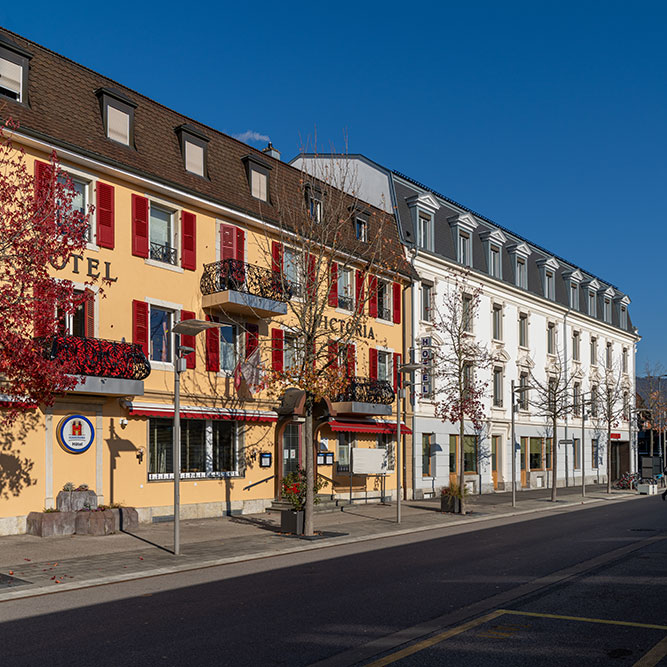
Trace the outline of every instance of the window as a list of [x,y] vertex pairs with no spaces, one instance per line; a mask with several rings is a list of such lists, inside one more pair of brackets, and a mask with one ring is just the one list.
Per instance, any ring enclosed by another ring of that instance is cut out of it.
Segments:
[[257,170],[251,168],[251,192],[252,196],[263,201],[267,201],[268,183],[268,175]]
[[322,219],[322,202],[319,198],[314,196],[311,191],[309,195],[308,200],[309,215],[314,222],[320,223]]
[[552,414],[556,411],[557,407],[558,389],[558,382],[556,378],[553,377],[548,379],[548,409]]
[[628,370],[628,349],[624,347],[622,350],[622,372],[627,374]]
[[543,459],[543,439],[538,437],[531,437],[529,440],[529,470],[541,470],[544,468]]
[[427,250],[432,250],[432,217],[424,213],[420,212],[418,218],[418,244],[420,248]]
[[581,337],[579,331],[573,331],[572,338],[572,356],[574,361],[580,361],[580,341]]
[[471,333],[473,329],[472,306],[472,296],[465,294],[462,297],[462,327],[464,332]]
[[499,367],[495,367],[493,371],[493,403],[494,407],[503,407],[503,369]]
[[574,415],[575,417],[580,415],[582,406],[581,405],[581,386],[579,382],[575,382],[573,386],[573,402],[572,406]]
[[501,259],[500,248],[497,246],[490,245],[489,252],[489,272],[490,276],[497,278],[501,278]]
[[581,469],[581,455],[580,438],[573,438],[574,460],[574,469]]
[[367,220],[361,217],[356,217],[355,222],[356,239],[362,242],[368,242]]
[[603,301],[603,318],[606,323],[611,323],[611,301],[609,298],[605,297]]
[[7,38],[3,36],[0,45],[0,95],[20,103],[25,103],[27,99],[29,67],[29,61],[32,55]]
[[528,446],[528,437],[520,437],[520,452],[521,470],[526,470],[526,454]]
[[544,294],[545,298],[553,300],[555,298],[554,287],[555,283],[555,279],[553,271],[545,270],[544,279]]
[[589,316],[593,317],[597,317],[596,298],[596,293],[593,291],[589,291],[588,298],[588,312]]
[[467,395],[469,389],[472,385],[474,379],[473,374],[473,367],[472,363],[465,363],[463,367],[463,377],[464,391]]
[[597,365],[597,338],[592,336],[591,335],[590,342],[590,363],[593,367]]
[[501,449],[501,436],[497,435],[493,435],[491,438],[491,469],[493,473],[496,473],[498,469],[498,453]]
[[290,247],[284,247],[283,254],[283,276],[291,288],[291,292],[293,296],[301,296],[301,288],[299,272],[299,266],[301,258],[300,252]]
[[378,278],[376,284],[377,294],[377,317],[387,321],[392,321],[391,301],[392,293],[392,285]]
[[545,449],[546,467],[549,471],[552,467],[552,438],[545,438]]
[[[181,476],[190,479],[227,476],[237,472],[237,430],[235,422],[218,420],[181,419]],[[173,477],[173,420],[152,417],[149,421],[149,480],[169,479]]]
[[494,304],[492,312],[492,331],[493,339],[498,341],[502,341],[502,326],[503,310],[502,305],[498,304]]
[[134,142],[134,112],[136,105],[132,100],[118,90],[107,88],[101,88],[96,92],[100,100],[106,137],[113,141],[126,146],[132,146]]
[[458,257],[460,263],[466,266],[472,266],[471,239],[470,235],[463,232],[459,232],[458,239]]
[[[80,214],[82,218],[86,216],[88,212],[89,196],[89,191],[90,181],[86,180],[82,178],[68,173],[67,176],[61,172],[58,176],[58,182],[64,186],[66,185],[68,180],[71,184],[72,189],[71,212]],[[92,233],[91,220],[89,217],[88,228],[86,231],[86,241],[93,242]]]
[[354,302],[352,288],[352,273],[351,269],[338,267],[338,307],[349,311],[353,311]]
[[208,138],[195,127],[186,123],[175,129],[178,136],[184,163],[185,170],[190,173],[206,178],[207,168]]
[[524,348],[528,346],[528,317],[526,313],[519,313],[519,346]]
[[377,379],[392,382],[391,354],[390,353],[382,351],[378,351],[378,370]]
[[[299,362],[298,339],[294,336],[284,335],[283,352],[283,358],[284,368],[287,370],[296,368],[298,366]],[[343,346],[339,346],[341,349]]]
[[527,289],[527,277],[526,262],[524,258],[518,257],[516,259],[516,286]]
[[612,344],[611,342],[607,342],[606,349],[606,366],[607,370],[612,368],[613,358],[613,351]]
[[522,410],[527,411],[529,404],[528,374],[524,372],[525,373],[521,373],[519,380],[519,389],[520,389],[518,401],[519,407]]
[[577,283],[570,283],[570,308],[579,310],[579,288]]
[[177,251],[174,246],[173,235],[173,212],[152,203],[151,202],[150,207],[149,238],[150,244],[149,258],[154,260],[174,265],[177,263]]
[[173,312],[165,309],[154,306],[150,306],[150,359],[153,361],[170,363],[172,360],[172,337],[171,332]]
[[233,373],[237,364],[236,342],[237,338],[235,325],[225,324],[219,329],[220,345],[220,370],[229,374]]
[[107,109],[107,137],[122,144],[129,145],[130,139],[130,119],[129,114],[110,105]]
[[597,438],[591,439],[592,463],[592,468],[597,469],[599,460],[599,442]]
[[422,433],[422,477],[431,477],[433,473],[432,474],[431,460],[432,448],[433,434],[427,433]]
[[621,305],[620,308],[620,327],[627,330],[628,325],[627,314],[627,309],[625,305]]
[[422,283],[421,300],[421,319],[427,322],[431,322],[432,294],[433,286],[428,284]]
[[187,140],[184,142],[185,164],[185,169],[189,172],[200,176],[204,176],[204,148],[200,145],[199,145]]
[[623,414],[622,414],[624,421],[629,419],[630,412],[629,399],[629,395],[628,391],[624,391],[623,396]]
[[[74,312],[66,315],[64,315],[61,311],[57,312],[58,329],[59,334],[73,336],[82,338],[93,332],[87,332],[86,319],[88,309],[94,309],[94,303],[91,299],[83,303],[80,303]],[[79,290],[74,290],[74,296],[80,299],[83,293]]]
[[390,434],[378,434],[377,447],[386,451],[387,472],[392,472],[395,466],[394,451],[394,442]]
[[590,412],[591,416],[595,418],[598,416],[598,409],[599,399],[598,388],[596,384],[591,387]]
[[556,352],[556,331],[555,324],[549,321],[547,329],[547,353],[553,356]]
[[[464,435],[463,442],[464,473],[477,473],[478,469],[478,446],[477,437],[473,435]],[[457,473],[457,453],[459,436],[455,435],[450,435],[449,440],[449,465],[450,473]]]
[[353,446],[352,434],[344,432],[338,433],[337,452],[337,472],[350,472],[350,459],[351,449]]

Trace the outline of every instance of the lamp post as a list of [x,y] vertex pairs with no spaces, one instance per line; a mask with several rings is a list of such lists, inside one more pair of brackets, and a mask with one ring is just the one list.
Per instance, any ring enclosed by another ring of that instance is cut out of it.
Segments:
[[531,386],[515,387],[515,381],[511,379],[511,440],[512,462],[512,507],[516,507],[516,449],[515,426],[515,413],[516,409],[515,396],[516,393],[522,393],[530,390]]
[[[172,454],[174,477],[174,555],[180,555],[180,474],[181,470],[180,415],[180,374],[185,371],[186,367],[185,355],[195,352],[194,348],[183,346],[176,344],[174,370],[174,413]],[[172,327],[171,332],[178,335],[196,336],[207,329],[222,327],[219,323],[193,319],[179,321]]]
[[397,367],[396,371],[397,387],[397,412],[396,445],[396,470],[397,478],[396,482],[397,488],[396,519],[397,524],[401,524],[401,503],[402,481],[401,446],[401,424],[402,418],[401,401],[402,387],[403,383],[401,379],[401,375],[410,374],[424,367],[423,364],[413,363],[409,363]]

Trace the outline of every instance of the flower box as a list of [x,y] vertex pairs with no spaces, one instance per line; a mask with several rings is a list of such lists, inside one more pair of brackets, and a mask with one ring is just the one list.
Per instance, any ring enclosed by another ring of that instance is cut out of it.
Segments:
[[76,513],[76,519],[75,530],[76,534],[81,534],[97,536],[109,535],[115,532],[115,523],[113,511],[108,509],[102,510],[89,511],[83,510]]
[[639,494],[646,495],[656,495],[658,492],[658,485],[650,483],[638,483],[637,486],[637,490]]
[[56,508],[61,512],[77,512],[84,509],[96,509],[98,506],[97,494],[92,490],[74,491],[67,491],[63,490],[58,493],[56,500]]
[[43,537],[67,535],[71,535],[75,533],[76,512],[57,512],[30,512],[27,518],[27,534]]
[[441,495],[441,512],[456,513],[460,513],[460,509],[461,501],[458,497],[450,495]]
[[281,510],[281,532],[299,535],[304,533],[304,510]]

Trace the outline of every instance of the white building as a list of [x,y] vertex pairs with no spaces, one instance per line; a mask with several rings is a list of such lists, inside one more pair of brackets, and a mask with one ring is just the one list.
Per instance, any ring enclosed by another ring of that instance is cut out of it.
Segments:
[[[628,313],[629,298],[614,286],[410,178],[384,168],[357,154],[342,159],[353,160],[358,182],[358,196],[372,204],[396,212],[403,241],[421,279],[412,288],[411,336],[415,360],[429,360],[429,347],[442,343],[432,323],[434,309],[441,303],[454,271],[467,267],[470,286],[479,285],[483,291],[472,333],[494,353],[497,360],[488,372],[489,390],[485,407],[486,421],[481,433],[473,433],[472,425],[466,424],[466,477],[469,488],[477,493],[511,488],[511,383],[527,386],[530,373],[547,383],[550,371],[560,359],[577,410],[559,422],[557,440],[572,442],[557,445],[559,486],[581,484],[582,467],[588,484],[606,482],[607,434],[600,407],[588,407],[582,444],[581,404],[599,395],[607,367],[618,370],[624,414],[617,421],[611,434],[612,479],[635,467],[636,434],[630,433],[629,417],[634,406],[636,344],[639,338]],[[417,497],[428,497],[446,486],[456,474],[458,424],[444,422],[435,416],[432,378],[425,372],[417,389],[414,407],[412,480],[407,483]],[[516,475],[518,488],[533,488],[551,485],[551,429],[544,415],[538,415],[519,390],[515,397]],[[310,169],[313,160],[332,160],[332,156],[307,156],[292,161],[295,166]]]

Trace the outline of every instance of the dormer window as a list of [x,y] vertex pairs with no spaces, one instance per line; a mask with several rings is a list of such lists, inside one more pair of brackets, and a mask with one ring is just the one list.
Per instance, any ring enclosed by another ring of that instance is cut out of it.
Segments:
[[512,260],[514,272],[514,281],[516,286],[523,289],[528,289],[527,268],[527,259],[532,251],[526,243],[518,243],[518,244],[508,247],[508,251]]
[[597,301],[597,296],[595,292],[589,290],[588,297],[588,314],[592,317],[597,317],[597,307],[596,309]]
[[627,320],[627,309],[625,305],[621,305],[620,308],[620,327],[626,330],[628,325]]
[[554,298],[554,287],[555,281],[554,274],[551,270],[546,270],[545,273],[544,290],[545,288],[545,298],[553,300]]
[[611,323],[611,301],[608,297],[604,297],[603,304],[603,318],[606,323]]
[[27,100],[29,61],[32,55],[7,38],[0,36],[0,97],[4,97],[20,103],[25,103]]
[[566,284],[566,288],[568,291],[568,299],[569,307],[574,310],[580,310],[580,284],[583,279],[580,269],[571,269],[566,271],[562,274]]
[[494,245],[490,245],[489,252],[489,273],[492,277],[499,278],[501,277],[500,268],[501,267],[500,260],[500,248]]
[[527,289],[527,277],[526,262],[525,258],[521,257],[516,257],[516,285],[522,288]]
[[569,302],[570,308],[579,310],[579,289],[578,284],[574,283],[570,283],[570,291]]
[[363,217],[357,216],[355,220],[355,231],[356,239],[362,242],[368,242],[368,235],[367,222]]
[[418,217],[418,244],[421,249],[429,250],[433,250],[433,242],[432,244],[433,234],[432,230],[433,224],[433,219],[430,214],[420,211]]
[[471,240],[470,234],[463,232],[459,232],[458,257],[458,261],[465,266],[472,266]]
[[309,217],[316,223],[320,223],[322,219],[322,193],[318,185],[306,184],[305,189],[305,202]]
[[269,202],[269,175],[272,167],[266,162],[257,156],[251,154],[246,156],[242,159],[245,165],[251,196],[261,201]]
[[111,88],[101,88],[97,92],[100,101],[106,138],[123,145],[134,146],[134,111],[137,105],[121,92]]
[[546,299],[555,300],[555,281],[556,271],[559,267],[558,261],[553,257],[539,259],[537,262],[540,272],[542,281],[543,295]]
[[184,167],[187,172],[203,177],[207,177],[207,166],[208,138],[195,127],[188,124],[183,124],[176,129],[179,140],[184,163]]
[[429,251],[434,251],[434,215],[440,208],[440,203],[433,194],[426,192],[423,192],[407,198],[405,200],[410,210],[412,220],[416,235],[416,241],[419,248]]
[[454,240],[457,254],[457,261],[465,266],[472,267],[472,238],[474,231],[478,226],[478,223],[470,213],[465,213],[449,217],[448,221],[452,230]]

